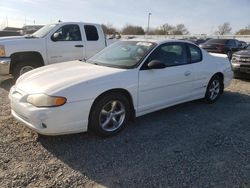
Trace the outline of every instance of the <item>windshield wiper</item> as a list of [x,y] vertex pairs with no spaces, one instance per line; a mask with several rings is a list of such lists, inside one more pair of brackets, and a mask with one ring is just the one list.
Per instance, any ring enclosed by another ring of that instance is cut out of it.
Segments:
[[97,62],[89,60],[87,60],[84,62],[96,65],[99,65]]

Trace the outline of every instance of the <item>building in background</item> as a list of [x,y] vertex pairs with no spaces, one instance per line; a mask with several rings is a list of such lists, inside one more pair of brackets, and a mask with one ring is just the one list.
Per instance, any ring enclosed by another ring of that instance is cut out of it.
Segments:
[[5,27],[4,29],[0,31],[0,37],[9,36],[21,36],[20,29],[22,28],[10,27]]
[[43,25],[26,25],[21,28],[11,27],[6,27],[0,31],[0,37],[11,36],[20,36],[34,33],[34,32],[43,27]]

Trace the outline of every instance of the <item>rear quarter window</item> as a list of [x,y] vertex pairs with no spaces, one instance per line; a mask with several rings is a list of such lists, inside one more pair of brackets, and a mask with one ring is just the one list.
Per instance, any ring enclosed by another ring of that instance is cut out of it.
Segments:
[[92,25],[85,25],[84,27],[86,35],[87,41],[95,41],[99,40],[99,37],[98,32],[96,27]]
[[190,53],[191,63],[195,63],[203,61],[202,60],[202,53],[199,47],[196,46],[191,44],[188,44],[189,49]]

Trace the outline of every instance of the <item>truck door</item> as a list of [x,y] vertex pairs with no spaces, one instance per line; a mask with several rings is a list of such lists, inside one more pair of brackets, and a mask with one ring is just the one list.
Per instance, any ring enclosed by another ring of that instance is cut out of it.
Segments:
[[84,30],[86,38],[84,39],[86,40],[85,43],[85,58],[87,59],[94,55],[98,52],[102,50],[106,45],[106,40],[103,32],[101,26],[97,25],[86,25],[88,24],[84,25]]
[[62,26],[50,36],[47,39],[47,52],[48,60],[49,64],[73,60],[80,60],[84,59],[85,55],[85,53],[83,41],[83,37],[82,37],[80,28],[78,24],[68,24]]

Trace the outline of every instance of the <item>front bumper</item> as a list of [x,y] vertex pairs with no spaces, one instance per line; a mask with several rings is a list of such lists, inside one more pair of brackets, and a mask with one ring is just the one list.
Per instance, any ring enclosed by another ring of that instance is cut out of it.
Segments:
[[11,58],[6,57],[2,58],[4,57],[0,57],[0,75],[6,75],[10,74],[10,68]]
[[250,74],[250,64],[248,65],[240,64],[236,63],[232,63],[232,70],[235,72],[240,72]]
[[91,106],[92,102],[88,100],[69,103],[67,103],[62,106],[58,107],[42,108],[38,108],[26,102],[27,94],[17,89],[13,86],[10,91],[9,96],[11,104],[11,112],[14,117],[19,121],[25,124],[29,128],[41,134],[46,135],[57,135],[74,133],[87,131],[88,125],[88,120],[89,110]]

